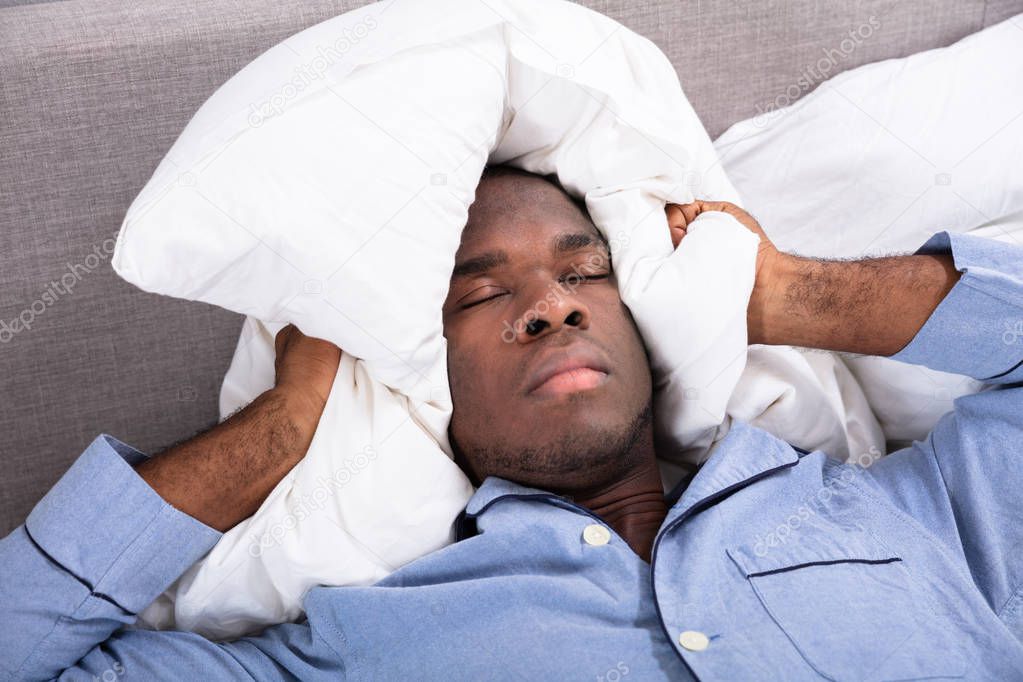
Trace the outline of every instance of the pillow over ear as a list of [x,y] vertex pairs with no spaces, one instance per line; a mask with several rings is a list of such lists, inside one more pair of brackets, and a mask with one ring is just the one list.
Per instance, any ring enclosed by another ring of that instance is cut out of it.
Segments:
[[[710,442],[745,363],[745,307],[752,285],[757,239],[726,214],[705,215],[679,250],[673,252],[662,209],[666,200],[685,202],[695,197],[738,200],[667,58],[650,42],[604,16],[566,1],[447,1],[401,5],[374,4],[313,26],[265,52],[214,93],[195,115],[130,208],[119,235],[113,266],[122,277],[148,291],[212,303],[272,324],[294,323],[307,334],[329,340],[365,362],[370,375],[436,415],[425,421],[442,446],[450,407],[441,312],[458,244],[482,169],[489,159],[556,176],[571,193],[584,198],[596,224],[609,240],[622,294],[648,344],[659,391],[658,431],[675,443]],[[699,405],[662,397],[685,386],[702,386]]]
[[[669,440],[709,447],[745,362],[745,306],[752,286],[757,239],[727,214],[706,214],[694,222],[683,245],[673,252],[663,210],[665,200],[737,199],[669,61],[653,44],[600,14],[561,0],[439,0],[431,3],[373,4],[311,27],[264,53],[217,90],[197,112],[127,212],[112,263],[119,275],[147,291],[213,303],[249,316],[222,394],[223,416],[272,385],[274,332],[289,321],[308,334],[335,342],[346,354],[307,457],[277,486],[255,515],[232,530],[140,617],[143,624],[190,629],[214,637],[234,637],[300,615],[303,592],[313,585],[370,584],[410,561],[452,542],[451,524],[473,490],[451,459],[446,432],[451,409],[441,311],[461,234],[483,167],[489,160],[556,177],[576,197],[584,197],[595,223],[610,242],[622,295],[647,342],[658,383],[657,429]],[[689,385],[703,387],[699,403],[678,398]]]
[[[715,143],[723,165],[778,248],[819,257],[856,257],[913,251],[936,231],[977,232],[991,238],[1023,242],[1023,176],[1019,169],[1023,144],[1023,15],[1018,15],[948,46],[856,68],[836,76],[791,106],[770,111],[732,126]],[[844,358],[863,388],[889,440],[900,443],[925,438],[940,417],[952,409],[955,397],[978,391],[980,381],[874,356]]]

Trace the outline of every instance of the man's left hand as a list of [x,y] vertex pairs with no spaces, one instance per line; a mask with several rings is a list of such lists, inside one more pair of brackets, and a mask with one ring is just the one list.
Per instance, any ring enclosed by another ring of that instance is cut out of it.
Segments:
[[755,218],[745,210],[729,202],[696,200],[686,204],[667,204],[665,210],[673,245],[676,249],[686,236],[690,225],[701,213],[708,211],[717,211],[726,213],[734,217],[739,223],[758,236],[760,240],[756,261],[756,271],[754,288],[748,307],[748,321],[751,343],[756,343],[758,335],[756,331],[760,326],[772,299],[778,289],[779,275],[786,264],[786,259],[795,258],[779,251]]

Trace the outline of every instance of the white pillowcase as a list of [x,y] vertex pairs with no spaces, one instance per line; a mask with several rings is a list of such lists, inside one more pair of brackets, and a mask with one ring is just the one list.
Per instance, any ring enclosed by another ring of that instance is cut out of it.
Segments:
[[[755,238],[728,216],[706,216],[719,227],[691,239],[691,249],[673,253],[662,211],[664,201],[690,201],[696,188],[705,197],[737,199],[666,57],[650,42],[604,16],[568,2],[447,0],[438,3],[374,4],[311,27],[261,55],[214,93],[190,122],[126,214],[112,263],[122,277],[148,291],[211,303],[269,322],[294,322],[308,335],[331,340],[366,363],[371,376],[412,399],[419,409],[444,415],[450,409],[440,311],[461,233],[483,164],[506,162],[543,174],[555,172],[568,190],[584,196],[595,222],[610,240],[623,295],[641,326],[674,325],[675,337],[651,339],[655,370],[667,377],[685,369],[699,385],[723,370],[707,353],[743,353],[744,321],[736,319],[736,304],[750,292]],[[713,432],[742,367],[728,366],[716,405],[710,396],[664,431],[688,441]],[[363,36],[315,80],[297,89],[290,82],[327,47],[357,34]],[[643,309],[653,291],[698,284],[717,293],[712,302],[696,295],[678,301],[674,313]],[[696,271],[701,241],[706,249],[726,249],[733,255],[727,267]],[[694,334],[690,314],[699,315],[703,328]],[[432,433],[446,447],[443,427]]]
[[[142,626],[196,631],[212,638],[231,638],[259,629],[266,624],[291,620],[300,615],[302,596],[317,583],[370,585],[406,563],[452,542],[451,523],[474,492],[470,482],[419,422],[407,398],[369,377],[365,363],[345,353],[307,457],[275,487],[255,515],[229,531],[202,561],[195,564],[139,616]],[[274,384],[274,333],[250,317],[243,328],[238,348],[221,390],[221,415],[226,417]]]
[[[741,192],[746,205],[780,249],[821,257],[854,257],[913,251],[937,231],[974,232],[988,237],[1023,243],[1023,75],[1023,14],[969,36],[951,46],[865,66],[840,74],[791,106],[735,124],[714,142],[726,171]],[[889,440],[901,442],[924,438],[939,417],[952,408],[954,397],[977,391],[981,384],[969,378],[875,357],[846,357],[847,364],[859,380]]]
[[[584,198],[595,222],[610,242],[621,292],[648,344],[657,383],[657,430],[663,441],[688,444],[703,454],[719,433],[728,401],[745,365],[745,308],[752,285],[757,239],[727,214],[706,214],[694,223],[682,247],[673,251],[663,212],[663,203],[700,197],[738,200],[667,58],[651,43],[604,16],[569,2],[444,0],[433,3],[374,4],[311,27],[263,54],[217,90],[195,115],[125,216],[112,265],[123,278],[148,291],[212,303],[250,316],[226,382],[222,407],[243,403],[272,382],[272,334],[286,322],[339,345],[347,354],[307,457],[275,489],[255,516],[228,532],[218,546],[143,614],[142,625],[191,629],[213,637],[230,637],[299,616],[303,591],[315,584],[366,584],[451,541],[451,522],[473,490],[451,461],[446,431],[451,408],[440,314],[461,232],[484,164],[506,162],[543,174],[555,172],[566,189]],[[335,495],[332,479],[353,466],[360,467]],[[310,514],[303,502],[319,496],[325,504]],[[692,386],[700,386],[698,400],[682,400]]]

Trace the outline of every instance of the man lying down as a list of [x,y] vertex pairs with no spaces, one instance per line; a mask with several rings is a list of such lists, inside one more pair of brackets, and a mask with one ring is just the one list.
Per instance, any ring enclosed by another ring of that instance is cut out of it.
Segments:
[[[699,201],[666,209],[675,246],[701,211],[727,211],[762,238],[756,283],[748,308],[749,343],[785,344],[879,355],[983,379],[992,389],[960,399],[929,436],[863,470],[796,449],[761,430],[737,421],[694,476],[665,497],[656,465],[651,414],[652,381],[643,343],[619,295],[604,239],[577,204],[549,180],[500,167],[485,174],[469,214],[443,312],[454,410],[450,430],[458,462],[479,488],[458,520],[458,542],[405,566],[371,587],[313,588],[306,597],[307,621],[270,627],[257,636],[216,644],[191,633],[126,629],[138,613],[216,543],[220,534],[248,516],[307,449],[341,357],[338,348],[288,327],[277,337],[277,385],[224,423],[151,459],[108,436],[100,436],[0,547],[0,661],[11,679],[582,679],[897,679],[924,678],[1023,679],[1023,495],[1023,369],[1020,346],[1003,342],[1005,322],[1023,318],[1023,247],[941,232],[913,254],[855,261],[820,261],[777,252],[753,218],[735,205]],[[537,317],[535,303],[572,273],[584,280]]]

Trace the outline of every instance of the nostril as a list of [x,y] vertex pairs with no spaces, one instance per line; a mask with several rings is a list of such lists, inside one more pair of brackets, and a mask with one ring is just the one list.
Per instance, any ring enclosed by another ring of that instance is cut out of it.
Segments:
[[577,326],[581,322],[582,316],[580,312],[576,310],[571,313],[566,317],[565,322],[570,325]]
[[548,324],[545,320],[539,319],[528,322],[525,328],[528,335],[534,336],[542,331]]

